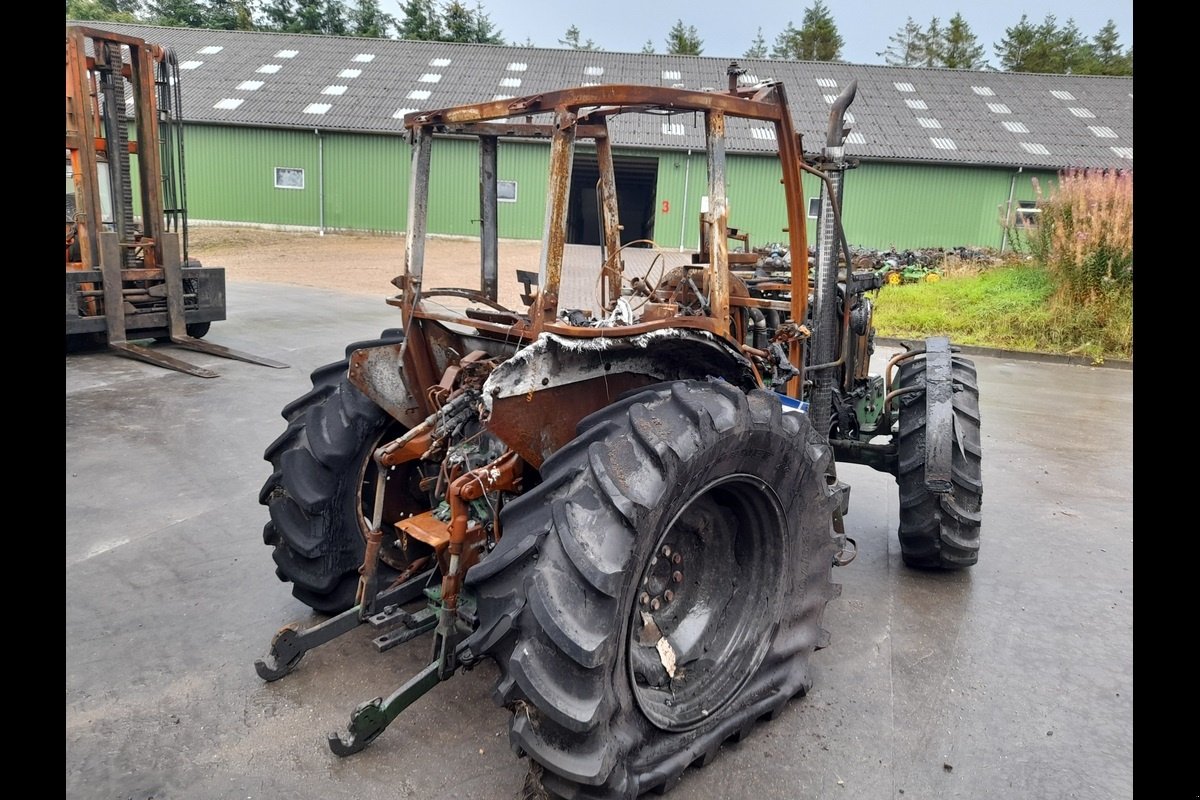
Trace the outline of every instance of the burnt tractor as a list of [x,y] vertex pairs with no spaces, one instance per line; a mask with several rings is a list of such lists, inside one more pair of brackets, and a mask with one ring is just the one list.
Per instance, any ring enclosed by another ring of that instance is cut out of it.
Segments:
[[[824,148],[807,160],[780,83],[739,86],[733,64],[727,93],[629,85],[599,85],[407,115],[412,165],[404,268],[388,303],[400,309],[400,326],[346,348],[346,359],[314,371],[311,390],[282,410],[288,428],[264,453],[273,468],[259,496],[271,515],[263,530],[279,575],[305,605],[333,616],[313,627],[283,627],[255,669],[270,682],[292,671],[307,651],[363,624],[377,626],[379,651],[431,633],[432,661],[398,689],[354,708],[346,731],[328,736],[332,752],[345,757],[369,745],[403,710],[441,682],[489,657],[500,666],[494,699],[512,711],[510,741],[540,792],[566,797],[626,798],[666,786],[811,688],[810,656],[830,641],[821,616],[838,588],[831,567],[849,563],[857,550],[843,529],[850,489],[836,474],[840,462],[864,463],[896,477],[900,493],[899,537],[905,563],[917,568],[956,569],[975,564],[979,545],[981,498],[978,393],[974,366],[938,337],[891,358],[884,376],[867,373],[873,342],[870,295],[882,284],[874,270],[853,271],[840,216],[846,112],[856,89],[851,84],[832,107]],[[652,275],[629,264],[636,248],[623,241],[609,124],[618,115],[682,114],[703,118],[709,167],[702,247],[688,261]],[[814,269],[797,257],[786,276],[748,282],[730,265],[725,126],[735,118],[775,129],[791,253],[808,253],[801,174],[813,173],[822,185]],[[481,272],[477,288],[446,287],[426,271],[425,248],[432,148],[445,135],[478,137],[480,161]],[[538,272],[526,274],[525,308],[498,302],[497,149],[506,137],[550,139],[546,224]],[[593,307],[566,304],[568,187],[576,144],[589,141],[599,167],[596,196],[602,246],[595,249]]]

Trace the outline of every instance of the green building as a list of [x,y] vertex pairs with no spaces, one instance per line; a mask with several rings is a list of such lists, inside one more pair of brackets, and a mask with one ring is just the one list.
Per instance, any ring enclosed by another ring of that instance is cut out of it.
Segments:
[[[193,220],[339,231],[403,232],[406,219],[410,150],[401,121],[406,113],[600,83],[651,84],[723,92],[730,60],[717,58],[103,24],[107,28],[170,47],[179,63],[184,116],[189,217]],[[859,82],[845,152],[860,164],[845,177],[845,224],[850,244],[877,248],[1000,247],[1005,216],[1033,206],[1036,179],[1045,189],[1062,169],[1132,169],[1132,79],[747,59],[739,59],[741,84],[777,79],[785,85],[806,152],[817,152],[824,138],[830,103],[853,80]],[[612,133],[626,237],[654,239],[662,247],[695,247],[706,178],[702,120],[686,114],[614,125]],[[784,240],[785,215],[776,170],[774,132],[741,120],[728,131],[730,224],[750,233],[752,245]],[[499,153],[500,237],[541,239],[550,148],[545,141],[502,142]],[[478,155],[473,138],[436,147],[429,221],[431,234],[478,235]],[[589,244],[594,156],[581,146],[574,167],[570,241]],[[817,182],[805,175],[805,191],[816,198]]]

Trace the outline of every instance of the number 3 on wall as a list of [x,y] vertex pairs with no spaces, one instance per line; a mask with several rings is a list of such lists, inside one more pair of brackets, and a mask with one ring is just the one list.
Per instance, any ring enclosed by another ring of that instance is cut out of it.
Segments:
[[662,213],[669,213],[670,208],[670,204],[669,200],[662,200]]

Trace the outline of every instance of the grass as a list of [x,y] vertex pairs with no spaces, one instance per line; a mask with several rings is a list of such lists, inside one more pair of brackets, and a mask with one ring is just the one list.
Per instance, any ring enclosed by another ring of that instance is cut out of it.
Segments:
[[957,344],[1032,352],[1083,355],[1098,364],[1106,359],[1132,359],[1132,293],[1100,298],[1088,304],[1065,303],[1056,298],[1057,285],[1047,270],[1033,262],[1012,262],[971,273],[959,272],[936,282],[884,287],[874,301],[874,322],[878,336],[905,339],[922,339],[928,336],[945,335]]

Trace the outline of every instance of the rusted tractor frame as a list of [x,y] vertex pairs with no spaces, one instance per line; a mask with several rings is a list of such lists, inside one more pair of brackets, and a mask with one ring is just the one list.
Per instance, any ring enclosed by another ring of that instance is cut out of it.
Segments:
[[[156,338],[207,354],[279,368],[288,365],[199,340],[188,334],[189,326],[205,327],[226,317],[224,269],[186,265],[186,211],[183,200],[181,153],[170,146],[179,134],[178,108],[169,105],[178,77],[171,53],[135,37],[79,26],[66,27],[66,148],[74,184],[73,209],[68,205],[66,248],[66,335],[103,335],[110,349],[119,354],[200,377],[215,377],[217,373],[134,343],[138,339]],[[133,155],[135,155],[142,225],[134,223]],[[167,208],[163,194],[169,191],[174,202]],[[105,220],[105,205],[111,209],[111,219]]]
[[[642,618],[637,646],[654,644],[666,676],[675,679],[675,650],[641,605],[658,612],[661,597],[639,590],[638,573],[604,550],[648,546],[647,563],[684,555],[633,507],[673,508],[680,498],[647,498],[610,487],[637,484],[645,467],[680,441],[735,414],[715,394],[755,402],[775,426],[802,431],[808,446],[718,442],[702,461],[744,479],[756,468],[769,500],[726,516],[770,521],[781,496],[800,504],[806,559],[795,572],[820,584],[823,570],[852,561],[855,550],[841,525],[850,494],[828,453],[896,475],[901,482],[902,513],[901,542],[914,566],[960,567],[974,563],[970,545],[977,542],[979,481],[953,488],[951,481],[978,474],[977,418],[953,451],[957,420],[976,412],[977,394],[944,338],[889,363],[886,377],[867,374],[873,338],[869,292],[881,284],[875,272],[854,272],[840,213],[845,113],[857,89],[853,81],[833,104],[824,148],[807,163],[780,83],[738,87],[739,70],[731,64],[727,93],[628,85],[591,86],[412,114],[403,120],[412,148],[405,260],[389,304],[400,310],[402,326],[348,354],[345,374],[326,368],[313,373],[314,390],[288,409],[289,431],[266,451],[273,470],[259,498],[272,512],[264,537],[297,597],[319,610],[345,610],[313,628],[282,628],[255,669],[268,682],[292,672],[307,651],[363,624],[391,629],[374,640],[380,652],[432,630],[433,660],[394,693],[358,705],[344,734],[330,734],[328,745],[339,757],[358,752],[435,685],[488,655],[509,666],[542,648],[565,657],[529,668],[546,677],[561,664],[588,690],[551,699],[528,689],[560,729],[615,742],[591,717],[593,697],[613,695],[612,670],[596,645],[624,623],[608,613],[611,599],[626,597]],[[620,114],[694,115],[704,118],[707,183],[699,252],[653,284],[625,274],[623,239],[609,122]],[[789,273],[751,282],[734,268],[750,261],[727,250],[730,237],[749,245],[749,234],[730,228],[726,180],[726,129],[733,118],[774,126],[791,255]],[[426,275],[425,250],[435,140],[476,137],[480,162],[481,269],[476,287],[442,287]],[[508,309],[498,301],[498,143],[509,138],[550,140],[545,222],[538,272],[518,270],[528,309]],[[600,251],[597,308],[571,308],[563,292],[573,165],[580,141],[595,147]],[[603,757],[578,766],[573,753],[549,756],[561,785],[592,786],[614,779],[598,796],[624,796],[630,786]],[[586,623],[536,621],[573,604],[538,583],[558,580],[593,586]],[[802,177],[808,171],[822,184],[815,281],[810,283]],[[715,396],[656,415],[637,399],[676,393]],[[696,720],[671,721],[647,700],[636,702],[661,730],[686,731]],[[680,752],[681,763],[649,768],[636,780],[666,786],[664,770],[686,767],[699,751]],[[929,427],[920,447],[896,442],[904,421]],[[610,470],[601,456],[635,439],[643,442]],[[766,338],[747,329],[752,311],[778,321]],[[663,469],[656,483],[692,491],[685,473]],[[777,566],[786,560],[767,543],[743,548]],[[817,648],[824,633],[810,613],[805,643]],[[683,573],[650,574],[642,582],[683,582]],[[525,737],[529,715],[513,721],[514,746]],[[944,559],[937,549],[942,541],[968,543]],[[696,694],[699,720],[719,706]],[[729,483],[731,494],[754,494],[748,481]],[[803,605],[823,609],[833,586]],[[328,445],[310,446],[308,425],[318,439],[333,429]],[[961,529],[930,528],[954,513]],[[604,523],[598,507],[608,505],[622,521]],[[772,449],[796,459],[782,463],[762,460]],[[704,471],[695,486],[727,485]],[[748,706],[735,712],[751,722],[762,710]],[[346,416],[365,397],[372,413]],[[920,460],[919,481],[899,469]],[[744,461],[722,462],[725,443]],[[628,655],[628,679],[645,664]],[[672,420],[701,421],[671,434]],[[575,528],[567,507],[585,509]],[[644,297],[639,317],[626,297]],[[921,410],[912,405],[917,391],[927,395]],[[643,723],[626,718],[629,737]],[[580,675],[604,672],[600,683]],[[424,597],[422,610],[404,609]],[[495,655],[516,646],[521,655]]]
[[[765,385],[765,372],[784,376],[774,386],[798,401],[804,388],[805,339],[801,325],[780,334],[776,351],[788,363],[770,362],[765,351],[748,345],[735,319],[748,308],[771,309],[799,321],[808,316],[808,292],[798,290],[785,300],[752,297],[732,289],[726,180],[726,119],[741,118],[773,125],[778,145],[791,251],[807,252],[801,173],[804,167],[801,140],[793,126],[783,85],[773,82],[738,88],[734,71],[727,94],[631,85],[583,87],[514,99],[411,114],[404,119],[413,149],[404,267],[393,283],[401,291],[387,302],[401,309],[405,342],[352,353],[349,381],[407,428],[407,434],[375,451],[378,473],[428,454],[438,441],[435,433],[457,404],[471,398],[460,383],[460,371],[486,364],[489,389],[487,427],[508,449],[486,466],[462,473],[449,485],[449,520],[439,522],[430,511],[403,519],[381,519],[384,478],[377,478],[376,517],[365,524],[367,548],[356,606],[307,631],[289,625],[276,636],[268,656],[255,664],[261,678],[275,681],[295,667],[306,651],[362,624],[405,624],[400,636],[376,638],[380,651],[436,625],[435,662],[386,699],[380,697],[355,709],[347,736],[330,736],[331,750],[343,756],[365,747],[408,705],[475,657],[460,646],[470,628],[471,609],[460,604],[463,576],[476,559],[480,539],[464,503],[485,490],[521,491],[523,473],[539,470],[546,458],[573,438],[579,419],[611,403],[620,393],[668,378],[716,376],[747,389]],[[704,313],[671,313],[670,302],[654,302],[642,321],[616,326],[574,325],[560,304],[572,161],[577,141],[593,142],[600,168],[599,196],[606,267],[600,312],[612,313],[622,296],[620,223],[608,121],[614,114],[702,114],[706,133],[708,210],[703,214],[705,249],[688,269],[704,292]],[[510,138],[551,140],[546,222],[536,288],[528,313],[507,309],[497,301],[497,142]],[[424,269],[432,146],[441,135],[478,137],[480,158],[481,272],[477,288],[431,286]],[[442,569],[441,588],[425,591],[434,614],[412,615],[399,606],[420,596],[423,573],[380,590],[376,585],[376,555],[384,522],[408,536],[433,545]],[[794,259],[790,283],[808,286],[808,263]],[[458,313],[438,301],[454,297],[482,306]]]

